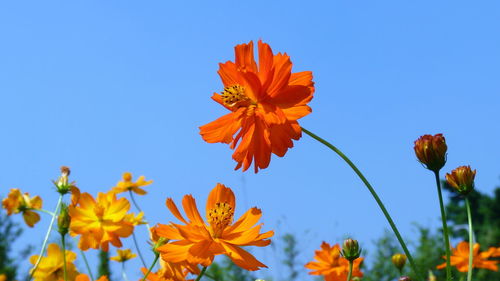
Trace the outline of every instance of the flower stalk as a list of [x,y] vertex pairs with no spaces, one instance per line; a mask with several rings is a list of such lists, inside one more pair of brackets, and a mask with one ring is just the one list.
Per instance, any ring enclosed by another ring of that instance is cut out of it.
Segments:
[[352,277],[353,263],[353,261],[349,260],[349,267],[348,272],[347,281],[350,281]]
[[203,267],[200,273],[195,280],[196,281],[202,280],[201,279],[201,278],[204,274],[207,269],[207,266],[206,266],[204,267]]
[[61,204],[63,195],[60,195],[58,200],[54,211],[52,215],[52,218],[47,231],[41,248],[40,253],[33,268],[33,269],[30,274],[28,280],[30,280],[33,278],[34,274],[38,268],[39,265],[43,256],[43,254],[46,248],[49,236],[56,219],[56,215],[54,214],[57,214]]
[[302,131],[314,139],[326,146],[340,156],[353,170],[358,176],[368,189],[379,206],[379,207],[383,213],[402,247],[414,272],[417,276],[420,281],[424,280],[420,275],[420,273],[417,269],[416,265],[407,247],[390,215],[385,207],[385,206],[374,189],[365,177],[352,161],[336,147],[330,143],[318,136],[313,133],[302,127]]
[[447,224],[447,220],[445,211],[444,206],[441,188],[441,184],[439,176],[439,171],[434,171],[439,200],[442,223],[444,242],[445,243],[446,263],[446,280],[448,281],[452,281],[451,272],[450,255],[451,257],[449,238],[449,232]]
[[152,270],[155,265],[157,262],[160,256],[158,252],[157,254],[155,251],[155,258],[153,262],[144,276],[142,280],[143,281],[145,281],[147,277]]
[[473,252],[474,244],[473,230],[472,223],[472,219],[470,203],[467,197],[465,199],[465,203],[467,211],[468,220],[469,232],[469,255],[468,266],[467,281],[471,281],[472,280],[473,262],[473,258],[474,250]]
[[63,271],[64,281],[68,281],[67,271],[66,256],[66,251],[65,238],[65,234],[62,234],[61,232],[61,241],[62,247],[63,265]]
[[90,267],[88,261],[84,252],[80,249],[80,252],[84,261],[87,271],[91,280],[92,281],[94,281],[94,279],[91,268]]

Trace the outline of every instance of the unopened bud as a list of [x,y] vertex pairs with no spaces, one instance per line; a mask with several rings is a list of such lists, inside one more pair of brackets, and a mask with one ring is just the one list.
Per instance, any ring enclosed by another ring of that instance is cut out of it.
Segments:
[[476,170],[472,170],[469,166],[460,166],[452,171],[451,174],[447,172],[446,177],[447,183],[462,195],[466,195],[470,193],[474,188],[474,179],[476,174]]
[[414,142],[414,150],[419,161],[428,169],[432,171],[437,172],[445,165],[446,161],[446,155],[447,147],[444,136],[441,134],[437,134],[433,136],[431,135],[426,135],[422,136]]
[[398,281],[411,281],[413,280],[409,277],[407,276],[403,276],[399,278]]
[[70,188],[74,184],[69,182],[70,168],[66,166],[61,166],[60,171],[61,169],[61,175],[56,182],[53,183],[57,186],[57,191],[62,195],[66,194],[66,193],[70,192]]
[[344,241],[341,252],[343,257],[350,261],[353,261],[359,257],[361,253],[361,248],[360,250],[359,244],[357,240],[351,239],[349,238]]
[[63,236],[67,234],[70,226],[71,220],[71,218],[69,214],[67,205],[63,203],[61,205],[61,209],[58,218],[58,232]]
[[398,270],[403,270],[401,269],[405,266],[407,258],[406,255],[399,253],[398,253],[392,256],[392,262],[397,269],[398,267]]

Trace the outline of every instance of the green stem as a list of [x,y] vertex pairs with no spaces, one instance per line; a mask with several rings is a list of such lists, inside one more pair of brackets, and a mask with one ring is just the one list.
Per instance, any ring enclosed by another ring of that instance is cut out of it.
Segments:
[[55,208],[54,212],[53,212],[51,221],[43,242],[42,245],[42,249],[41,247],[40,253],[30,274],[28,280],[32,279],[35,273],[38,268],[40,262],[43,257],[43,254],[47,245],[48,239],[54,223],[55,221],[56,215],[54,214],[58,213],[58,209],[59,209],[62,202],[62,195],[60,195]]
[[449,233],[447,224],[447,220],[444,206],[441,188],[441,182],[439,176],[439,171],[435,171],[437,172],[434,172],[438,194],[440,207],[441,216],[443,229],[443,234],[445,246],[446,260],[446,279],[447,281],[451,281],[452,279],[451,275],[450,254],[451,256],[450,250]]
[[157,253],[155,253],[155,258],[153,262],[144,276],[142,280],[143,281],[145,281],[147,277],[152,270],[155,265],[156,264],[158,260],[160,255]]
[[417,276],[417,279],[422,281],[424,280],[421,276],[413,259],[394,222],[385,207],[381,200],[371,185],[361,172],[347,156],[343,154],[340,150],[330,143],[311,132],[304,128],[302,128],[302,131],[329,148],[340,156],[353,170],[358,176],[368,189],[371,194],[379,206],[379,207],[383,213],[392,229],[405,253],[412,269]]
[[47,210],[34,208],[28,208],[35,211],[37,211],[42,212],[50,215],[52,216],[56,215],[54,213]]
[[195,280],[195,281],[199,281],[204,274],[207,269],[207,266],[206,266],[204,267],[203,267],[200,273]]
[[80,252],[82,256],[88,273],[91,280],[92,281],[94,281],[94,279],[91,268],[90,267],[88,261],[84,252],[80,249]]
[[473,262],[473,249],[474,245],[473,232],[472,219],[470,203],[467,197],[466,196],[465,201],[467,211],[469,230],[469,257],[468,266],[467,281],[471,281],[472,280]]
[[125,269],[125,262],[126,261],[122,262],[122,276],[125,281],[129,281],[126,274]]
[[65,235],[61,233],[62,252],[63,258],[63,272],[64,280],[67,281],[68,281],[67,271],[66,256],[66,250],[65,239]]
[[146,268],[147,266],[144,259],[137,241],[136,237],[135,232],[132,232],[132,235],[135,246],[139,255],[141,261],[144,267]]
[[[142,212],[141,208],[139,206],[135,200],[133,193],[130,189],[129,191],[129,195],[130,193],[131,200],[136,208],[139,212]],[[147,228],[150,235],[151,237],[151,232],[150,228],[151,228],[148,222],[146,220],[146,224],[145,224]],[[143,219],[145,219],[145,216],[143,216]]]
[[347,281],[351,281],[352,277],[353,263],[353,261],[349,260],[349,268],[348,272]]

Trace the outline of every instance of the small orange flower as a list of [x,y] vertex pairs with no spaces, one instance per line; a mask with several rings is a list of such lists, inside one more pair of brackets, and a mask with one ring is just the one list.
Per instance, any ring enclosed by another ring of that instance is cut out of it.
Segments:
[[[323,275],[326,281],[345,281],[347,278],[349,266],[349,261],[341,256],[341,252],[340,245],[338,244],[331,246],[327,243],[323,242],[321,246],[321,250],[315,251],[315,261],[312,261],[306,264],[305,267],[312,270],[309,274],[312,275]],[[353,268],[352,277],[362,277],[363,275],[359,268],[364,258],[358,258],[353,261]]]
[[39,196],[35,196],[30,198],[29,193],[22,194],[19,189],[14,188],[9,191],[8,197],[2,200],[2,205],[4,209],[6,209],[8,215],[16,214],[22,212],[25,223],[30,227],[33,227],[40,219],[40,215],[32,210],[35,209],[42,209],[42,200]]
[[147,192],[143,189],[139,187],[141,187],[149,185],[153,182],[152,180],[146,181],[144,176],[140,176],[135,183],[132,180],[132,174],[128,172],[125,172],[122,177],[124,181],[119,181],[115,187],[113,187],[112,191],[116,193],[120,193],[124,192],[131,191],[139,195],[145,195]]
[[[161,267],[156,273],[150,272],[145,280],[154,281],[191,281],[194,279],[185,279],[189,273],[199,274],[200,272],[199,268],[196,265],[187,263],[188,262],[174,263],[166,262],[160,259],[160,265]],[[141,270],[143,274],[147,273],[147,268],[142,268]]]
[[[47,252],[47,256],[42,259],[39,264],[37,269],[33,275],[35,281],[55,281],[64,280],[64,272],[63,268],[64,264],[63,259],[63,255],[62,251],[58,245],[53,243],[48,245]],[[73,262],[76,258],[76,254],[71,251],[65,251],[66,265],[68,280],[74,280],[79,273],[77,271],[75,266]],[[34,255],[30,257],[30,263],[34,265],[39,257],[38,255]]]
[[445,165],[446,161],[446,155],[447,147],[444,136],[441,134],[437,134],[433,136],[431,135],[426,135],[422,136],[414,142],[414,149],[417,157],[420,162],[428,169],[432,171],[437,172]]
[[[500,248],[490,247],[488,251],[484,252],[480,252],[480,245],[476,243],[473,248],[473,268],[482,268],[494,271],[498,271],[498,265],[497,267],[498,260],[487,260],[491,257],[500,257]],[[456,267],[458,271],[463,272],[468,272],[469,254],[469,242],[462,241],[457,245],[456,249],[453,249],[452,254],[450,258],[450,264]],[[442,269],[446,267],[446,263],[437,266],[437,269]]]
[[164,261],[178,263],[184,261],[205,266],[209,266],[212,262],[215,255],[225,254],[237,265],[247,270],[253,271],[266,266],[249,253],[241,248],[241,246],[266,246],[270,244],[269,238],[274,235],[273,230],[260,234],[262,224],[256,225],[262,214],[261,210],[254,207],[247,211],[240,219],[233,223],[235,207],[235,196],[231,189],[218,183],[208,196],[206,207],[206,216],[208,225],[204,222],[197,208],[195,200],[191,195],[184,196],[182,203],[187,216],[187,220],[182,216],[172,199],[168,198],[166,204],[175,217],[186,225],[181,225],[172,223],[168,225],[159,224],[156,228],[156,234],[166,239],[175,240],[157,248]]
[[463,195],[466,195],[471,192],[474,188],[474,179],[476,174],[476,170],[472,170],[469,166],[460,166],[452,171],[451,174],[447,172],[446,177],[447,183],[452,187],[456,189],[456,191]]
[[254,58],[253,42],[235,46],[235,62],[229,61],[221,64],[218,72],[224,85],[224,89],[220,94],[214,93],[212,98],[231,112],[212,122],[200,127],[200,133],[205,141],[211,143],[225,143],[230,144],[230,148],[235,150],[232,157],[238,163],[235,169],[243,167],[243,171],[247,170],[254,160],[254,171],[268,167],[272,152],[282,158],[289,148],[293,147],[292,139],[297,141],[301,136],[301,129],[297,120],[309,114],[312,110],[307,104],[313,97],[314,87],[311,71],[292,73],[292,63],[288,55],[279,53],[274,55],[269,45],[259,40],[258,45],[258,54],[259,60],[258,65]]
[[137,254],[133,254],[130,249],[120,250],[122,249],[117,249],[117,256],[112,257],[109,259],[114,261],[121,262],[125,262],[133,258],[137,257]]
[[117,199],[116,194],[112,192],[106,193],[99,193],[96,201],[88,192],[81,194],[77,205],[69,205],[69,213],[71,217],[70,234],[72,236],[81,235],[78,246],[82,250],[88,250],[89,248],[98,249],[105,251],[109,251],[109,243],[117,247],[122,247],[120,237],[127,237],[131,235],[133,231],[135,222],[133,220],[135,214],[127,214],[130,208],[130,204],[127,199],[123,198]]

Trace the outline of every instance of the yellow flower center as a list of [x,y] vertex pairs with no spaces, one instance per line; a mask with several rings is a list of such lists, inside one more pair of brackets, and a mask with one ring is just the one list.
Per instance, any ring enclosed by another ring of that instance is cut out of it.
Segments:
[[242,102],[246,102],[250,100],[249,99],[245,94],[245,88],[237,84],[227,87],[225,87],[223,92],[221,93],[224,104],[231,107],[237,105],[242,105]]
[[97,217],[98,217],[99,221],[102,221],[102,218],[104,214],[105,208],[100,205],[95,205],[93,210]]
[[232,223],[234,212],[233,208],[227,203],[217,202],[214,208],[210,209],[208,213],[208,221],[211,226],[213,233],[214,238],[218,238],[221,237],[223,231],[228,225]]

